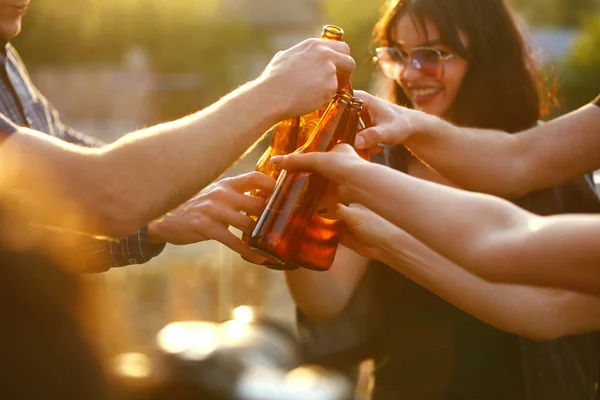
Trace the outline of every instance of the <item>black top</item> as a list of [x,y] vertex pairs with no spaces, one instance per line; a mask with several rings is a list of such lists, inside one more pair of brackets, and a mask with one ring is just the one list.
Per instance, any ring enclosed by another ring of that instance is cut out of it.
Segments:
[[461,400],[472,399],[525,399],[525,393],[523,385],[518,337],[501,331],[482,322],[448,303],[429,291],[414,283],[386,265],[373,262],[369,269],[373,279],[376,306],[382,317],[372,337],[376,338],[375,349],[377,369],[376,376],[376,386],[394,394],[393,398]]
[[[372,325],[377,368],[376,373],[376,387],[387,394],[380,397],[376,394],[375,398],[439,399],[449,400],[484,399],[506,399],[517,400],[525,398],[521,366],[521,356],[518,336],[501,331],[471,316],[418,285],[384,264],[372,262],[369,272],[375,295],[370,311],[380,315]],[[406,170],[407,151],[400,147],[384,163],[400,170]]]

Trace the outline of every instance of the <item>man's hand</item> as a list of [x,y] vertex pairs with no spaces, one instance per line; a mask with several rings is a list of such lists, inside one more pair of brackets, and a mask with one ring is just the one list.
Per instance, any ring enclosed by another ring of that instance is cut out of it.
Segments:
[[312,111],[331,100],[336,91],[347,84],[355,68],[355,62],[351,56],[349,47],[346,43],[319,39],[308,39],[290,48],[277,53],[263,72],[259,80],[266,84],[265,88],[270,96],[282,113],[281,119],[304,114]]
[[355,147],[359,150],[364,150],[372,148],[379,144],[396,145],[405,143],[409,138],[418,133],[427,131],[440,125],[442,121],[435,117],[416,110],[405,108],[375,97],[363,91],[356,91],[355,96],[363,100],[365,110],[372,125],[358,133],[355,142]]
[[250,234],[254,228],[256,222],[248,216],[239,212],[242,211],[249,215],[260,215],[266,204],[264,200],[244,193],[257,188],[269,195],[274,190],[275,181],[269,177],[258,172],[252,172],[240,176],[224,179],[212,184],[186,203],[166,215],[162,218],[149,224],[148,232],[150,242],[166,242],[177,245],[184,245],[207,240],[217,240],[252,262],[262,263],[265,259],[255,253],[235,235],[228,230],[230,225],[245,233]]

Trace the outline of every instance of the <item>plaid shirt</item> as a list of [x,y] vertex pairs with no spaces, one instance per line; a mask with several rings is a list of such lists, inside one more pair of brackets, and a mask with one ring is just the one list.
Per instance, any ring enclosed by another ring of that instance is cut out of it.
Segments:
[[[104,143],[96,139],[84,135],[63,124],[60,120],[58,114],[51,104],[46,100],[32,83],[23,62],[14,48],[10,44],[6,44],[0,52],[1,77],[0,82],[0,113],[17,125],[31,128],[55,137],[70,143],[88,147],[101,147]],[[114,267],[144,263],[156,256],[164,249],[164,244],[157,245],[149,243],[147,237],[147,226],[132,236],[113,241],[97,239],[91,239],[77,248],[71,256],[86,264],[80,269],[84,272],[102,272]]]

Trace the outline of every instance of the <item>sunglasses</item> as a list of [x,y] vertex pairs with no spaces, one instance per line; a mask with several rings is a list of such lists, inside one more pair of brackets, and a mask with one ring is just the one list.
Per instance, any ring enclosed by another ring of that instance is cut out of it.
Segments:
[[403,75],[409,66],[415,68],[423,77],[434,78],[442,78],[444,73],[444,68],[443,61],[450,59],[454,56],[452,53],[446,53],[434,48],[426,47],[421,47],[415,48],[407,55],[403,54],[398,48],[389,47],[376,48],[376,55],[374,59],[379,65],[385,77],[389,79],[396,80]]

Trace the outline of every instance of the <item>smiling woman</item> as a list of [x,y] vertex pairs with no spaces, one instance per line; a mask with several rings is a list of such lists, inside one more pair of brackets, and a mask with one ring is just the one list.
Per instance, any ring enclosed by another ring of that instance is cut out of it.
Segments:
[[[551,302],[564,311],[570,307],[565,297],[555,293],[531,292],[520,287],[495,285],[483,280],[475,280],[459,266],[448,261],[384,220],[372,219],[370,223],[360,221],[360,227],[370,226],[377,236],[384,238],[398,250],[398,257],[392,260],[355,248],[360,254],[380,260],[369,260],[345,247],[340,247],[330,271],[314,273],[305,270],[287,271],[288,283],[302,316],[301,321],[317,360],[324,360],[323,353],[329,351],[330,361],[336,364],[345,357],[375,358],[375,400],[394,398],[457,400],[476,399],[513,399],[562,398],[592,400],[595,374],[591,336],[568,337],[542,345],[525,340],[536,337],[525,326],[536,327],[553,319],[541,316]],[[395,0],[390,3],[375,31],[378,48],[376,58],[389,84],[391,102],[424,111],[460,125],[514,132],[535,126],[543,110],[542,84],[518,29],[503,0]],[[576,213],[598,208],[598,202],[590,188],[584,189],[592,204],[587,203],[578,187],[583,178],[514,201],[523,207],[538,214]],[[388,146],[379,162],[414,177],[447,185],[453,184],[413,156],[402,146]],[[405,209],[404,204],[385,196],[376,199],[390,209]],[[343,340],[354,345],[359,335],[365,341],[340,353]],[[383,173],[369,181],[396,188],[395,183],[382,183]],[[426,210],[416,210],[409,211],[424,219],[430,218]],[[459,240],[460,236],[447,238],[449,243]],[[546,376],[543,383],[538,376]]]

